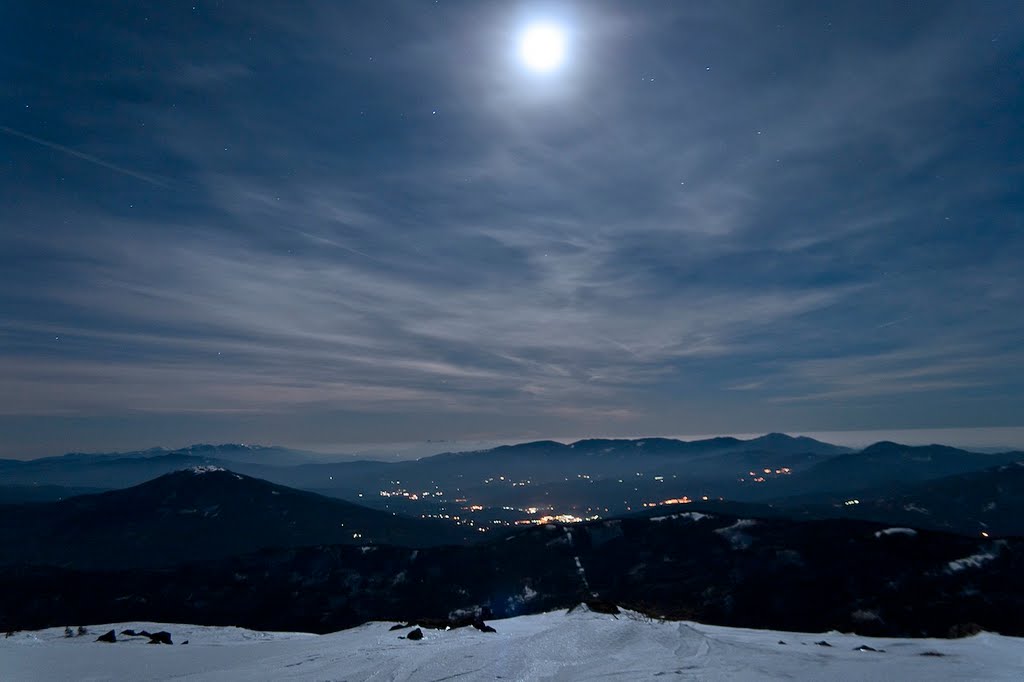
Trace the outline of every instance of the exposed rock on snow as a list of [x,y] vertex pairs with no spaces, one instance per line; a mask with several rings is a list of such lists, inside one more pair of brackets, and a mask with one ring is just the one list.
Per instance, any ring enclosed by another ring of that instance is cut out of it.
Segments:
[[170,633],[166,631],[161,631],[149,634],[148,635],[150,644],[162,644],[171,645],[173,644]]

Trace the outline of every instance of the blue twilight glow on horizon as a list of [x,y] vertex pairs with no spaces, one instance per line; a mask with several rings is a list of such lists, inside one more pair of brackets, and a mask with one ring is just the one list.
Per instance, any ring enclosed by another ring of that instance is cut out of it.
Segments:
[[52,1],[11,5],[0,25],[4,86],[0,92],[0,458],[199,442],[328,443],[533,440],[546,437],[1024,427],[1024,105],[1024,14],[1018,1],[894,3],[888,0],[681,2],[398,0],[146,3]]

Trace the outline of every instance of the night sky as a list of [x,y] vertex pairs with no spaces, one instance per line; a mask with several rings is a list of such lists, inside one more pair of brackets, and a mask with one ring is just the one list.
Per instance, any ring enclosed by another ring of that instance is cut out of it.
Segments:
[[[1024,5],[1020,2],[772,2],[381,2],[99,2],[4,2],[0,13],[0,457],[232,440],[327,448],[374,442],[857,429],[1023,426],[1024,408]],[[541,51],[523,52],[530,28],[540,32]]]

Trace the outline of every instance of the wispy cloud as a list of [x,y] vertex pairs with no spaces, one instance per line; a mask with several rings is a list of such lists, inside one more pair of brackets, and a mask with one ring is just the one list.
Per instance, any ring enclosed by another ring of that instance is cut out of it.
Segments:
[[[380,4],[379,11],[353,13],[348,6],[295,2],[286,12],[264,4],[210,9],[219,21],[197,28],[196,40],[120,32],[110,40],[151,57],[154,67],[94,83],[68,110],[67,130],[77,130],[102,95],[104,118],[88,117],[89,133],[112,158],[157,158],[161,176],[143,174],[8,127],[1,131],[167,190],[137,203],[84,173],[58,192],[36,182],[1,190],[18,195],[0,238],[1,334],[0,414],[204,413],[403,412],[409,438],[424,430],[417,414],[479,437],[507,414],[527,434],[564,422],[590,427],[603,415],[619,426],[675,433],[705,426],[702,409],[757,423],[756,415],[788,420],[770,428],[841,428],[851,405],[911,395],[941,423],[961,396],[1020,394],[1024,380],[1014,348],[1024,336],[1019,205],[1022,170],[1009,153],[1021,130],[992,94],[1009,83],[998,68],[1023,30],[993,6],[909,8],[880,25],[866,13],[810,8],[791,14],[756,3],[735,7],[588,3],[572,9],[575,57],[562,77],[539,84],[515,68],[504,45],[525,16],[511,7]],[[999,420],[1014,418],[990,399]]]

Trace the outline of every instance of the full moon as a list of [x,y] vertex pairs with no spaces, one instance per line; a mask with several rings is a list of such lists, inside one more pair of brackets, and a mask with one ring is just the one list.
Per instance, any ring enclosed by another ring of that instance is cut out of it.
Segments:
[[538,72],[549,72],[559,67],[563,62],[565,57],[566,37],[563,29],[553,24],[535,24],[526,28],[521,35],[519,45],[519,55],[524,65],[531,70]]

